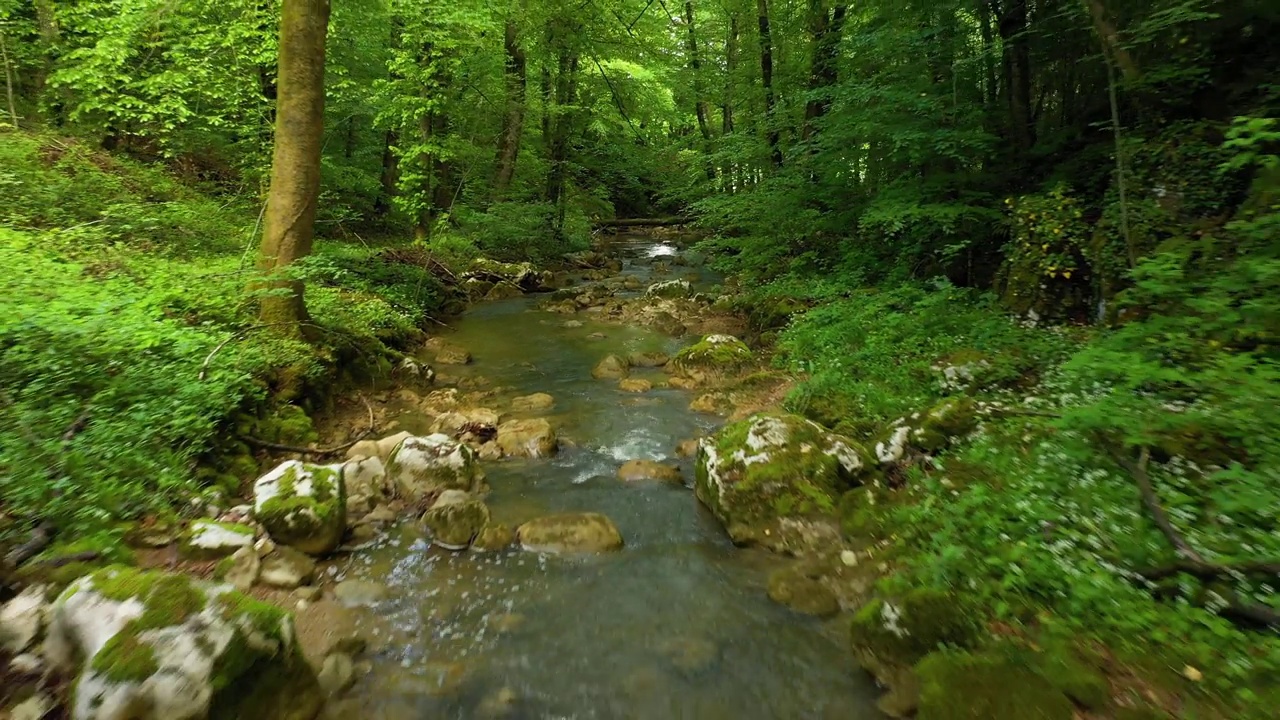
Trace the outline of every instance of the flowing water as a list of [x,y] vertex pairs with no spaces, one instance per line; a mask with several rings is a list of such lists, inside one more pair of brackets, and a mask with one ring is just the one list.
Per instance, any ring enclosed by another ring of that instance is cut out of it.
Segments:
[[[733,548],[715,519],[696,500],[690,488],[661,484],[623,484],[614,474],[623,461],[638,458],[673,462],[676,443],[714,428],[715,420],[689,412],[689,395],[675,389],[637,395],[619,392],[614,381],[593,380],[589,371],[605,354],[657,350],[673,354],[682,344],[645,328],[590,322],[590,313],[571,317],[543,312],[527,297],[479,305],[459,320],[450,340],[471,350],[476,362],[460,375],[486,379],[504,397],[546,391],[557,399],[549,415],[566,444],[553,459],[485,463],[494,520],[514,525],[542,514],[564,511],[599,511],[615,521],[627,543],[621,552],[586,558],[548,557],[515,549],[504,553],[453,553],[428,546],[410,522],[335,568],[338,577],[375,580],[390,586],[390,599],[364,611],[361,621],[373,642],[372,671],[354,688],[339,714],[344,717],[381,718],[876,718],[874,689],[853,666],[844,621],[822,621],[800,616],[772,603],[765,594],[766,577],[781,560],[762,553]],[[622,237],[613,249],[628,262],[624,271],[648,281],[654,264],[673,248],[641,236]],[[425,432],[426,418],[401,417],[404,429]],[[691,461],[680,461],[687,485],[692,483]],[[582,327],[565,327],[569,319],[584,321]],[[502,398],[485,404],[504,409]]]

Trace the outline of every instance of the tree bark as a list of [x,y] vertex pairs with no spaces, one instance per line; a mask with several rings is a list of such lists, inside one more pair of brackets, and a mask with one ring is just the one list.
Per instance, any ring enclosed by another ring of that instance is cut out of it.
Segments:
[[1104,49],[1119,68],[1126,82],[1131,82],[1139,79],[1140,73],[1136,63],[1120,41],[1118,31],[1108,18],[1108,14],[1102,0],[1083,0],[1089,11],[1096,31],[1104,46]]
[[506,57],[505,70],[507,91],[506,110],[498,148],[494,187],[495,196],[501,198],[509,188],[514,177],[521,139],[525,109],[527,82],[527,61],[525,53],[519,42],[518,29],[513,19],[508,19],[504,30],[504,45]]
[[4,65],[6,85],[6,89],[8,109],[12,125],[16,130],[19,126],[19,119],[15,104],[14,89],[14,77],[13,70],[7,50],[7,41],[6,37],[2,31],[0,31],[0,61]]
[[398,179],[398,158],[394,148],[398,140],[397,134],[393,129],[385,132],[380,177],[381,191],[375,202],[374,210],[377,215],[384,216],[392,210],[392,199],[396,196]]
[[722,111],[722,135],[728,135],[734,131],[734,85],[738,56],[739,26],[737,14],[732,14],[729,19],[729,29],[726,41],[726,78]]
[[53,0],[35,0],[34,3],[40,40],[42,58],[34,76],[35,95],[38,99],[42,95],[46,86],[48,77],[53,71],[53,56],[60,38],[60,32]]
[[696,116],[700,132],[704,140],[709,141],[711,137],[708,117],[709,113],[706,101],[703,95],[701,77],[701,65],[696,38],[695,25],[695,16],[693,0],[686,0],[684,7],[684,16],[687,29],[686,43],[690,67],[692,73]]
[[1035,143],[1035,132],[1032,108],[1030,56],[1027,34],[1028,26],[1028,0],[1004,0],[1004,6],[998,14],[998,29],[1004,48],[1004,66],[1009,104],[1012,138],[1018,150],[1024,153]]
[[757,0],[758,28],[761,62],[761,75],[764,94],[766,135],[772,165],[779,169],[783,163],[783,157],[780,145],[780,135],[775,116],[775,99],[773,83],[773,61],[772,57],[773,47],[768,6],[768,0]]
[[838,53],[846,11],[845,4],[838,4],[829,11],[825,0],[809,0],[810,31],[813,48],[809,84],[810,97],[806,104],[804,123],[801,136],[803,140],[809,139],[815,131],[814,123],[829,110],[831,103],[829,97],[819,96],[837,83],[838,77]]
[[330,9],[329,0],[283,0],[281,11],[277,107],[271,181],[264,221],[264,230],[259,267],[268,276],[262,288],[279,291],[261,298],[260,313],[262,321],[284,328],[289,335],[300,336],[307,315],[304,303],[302,282],[278,277],[279,272],[311,251],[320,180],[320,164],[323,139],[325,46]]
[[557,58],[557,74],[555,80],[555,111],[550,121],[549,168],[545,200],[554,207],[552,234],[558,240],[563,240],[567,203],[566,193],[568,146],[573,117],[567,108],[576,102],[579,59],[561,40]]

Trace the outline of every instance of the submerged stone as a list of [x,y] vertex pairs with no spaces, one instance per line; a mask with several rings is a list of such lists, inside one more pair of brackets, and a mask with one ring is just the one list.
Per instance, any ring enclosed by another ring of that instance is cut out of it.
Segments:
[[539,518],[521,525],[517,531],[517,538],[525,550],[552,554],[571,553],[596,553],[617,550],[623,546],[623,538],[614,523],[606,516],[596,513],[566,513]]
[[447,549],[456,551],[465,550],[476,536],[489,523],[490,513],[484,503],[457,491],[446,491],[421,518],[421,523],[430,535],[433,543]]
[[626,360],[616,355],[608,355],[595,366],[592,371],[592,376],[597,379],[620,379],[626,377],[629,373],[629,366]]
[[534,394],[513,398],[511,402],[511,408],[513,412],[529,412],[546,410],[552,408],[555,404],[555,400],[552,395],[545,393],[534,393]]
[[618,478],[626,482],[658,481],[671,483],[682,484],[683,480],[678,467],[648,460],[629,460],[617,472]]
[[496,442],[505,455],[520,457],[545,457],[555,453],[558,447],[558,439],[549,421],[541,418],[508,421],[498,426]]
[[828,617],[839,613],[840,606],[835,594],[817,579],[811,577],[797,566],[780,569],[771,574],[768,583],[768,594],[770,599],[799,613],[821,617]]

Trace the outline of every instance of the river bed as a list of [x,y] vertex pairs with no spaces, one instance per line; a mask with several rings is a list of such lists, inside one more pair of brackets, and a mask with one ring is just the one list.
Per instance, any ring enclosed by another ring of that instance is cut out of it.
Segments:
[[[676,460],[677,443],[715,429],[720,419],[690,412],[688,393],[668,388],[637,395],[620,391],[615,381],[592,379],[591,369],[605,354],[653,351],[672,353],[695,338],[670,339],[648,328],[593,322],[589,313],[567,316],[537,310],[537,295],[481,304],[458,319],[449,340],[471,351],[474,364],[448,370],[447,381],[487,385],[500,391],[490,406],[506,410],[508,397],[538,392],[554,395],[556,407],[544,412],[565,442],[559,454],[548,459],[484,462],[493,520],[513,525],[555,511],[592,511],[608,515],[620,528],[626,547],[617,553],[583,558],[544,556],[515,549],[500,553],[453,553],[430,546],[410,521],[334,566],[334,579],[367,579],[388,585],[390,599],[360,611],[358,621],[371,643],[371,670],[337,706],[335,717],[386,718],[695,718],[699,719],[808,718],[877,719],[875,687],[852,662],[845,619],[824,621],[798,615],[769,601],[764,590],[768,573],[783,561],[766,553],[734,548],[717,522],[693,497],[691,460]],[[608,250],[625,259],[624,272],[650,282],[655,262],[667,262],[674,246],[640,235],[620,237]],[[625,484],[614,476],[618,467],[630,458],[680,462],[686,485]],[[429,419],[408,414],[399,418],[404,429],[424,433]]]

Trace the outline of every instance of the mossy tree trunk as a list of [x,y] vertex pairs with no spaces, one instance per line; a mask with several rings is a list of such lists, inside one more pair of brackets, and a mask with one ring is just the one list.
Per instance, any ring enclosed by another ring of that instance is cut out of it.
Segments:
[[320,166],[323,132],[325,46],[330,9],[329,0],[283,0],[280,38],[276,120],[271,180],[265,218],[259,268],[267,276],[261,288],[272,291],[261,299],[260,314],[262,321],[299,336],[307,316],[303,298],[303,282],[282,277],[282,272],[288,265],[310,253],[320,180]]
[[497,155],[497,166],[494,182],[494,195],[501,198],[510,188],[515,172],[524,120],[527,80],[527,62],[525,52],[521,44],[515,19],[507,19],[504,32],[505,66],[505,77],[507,89],[506,110]]

